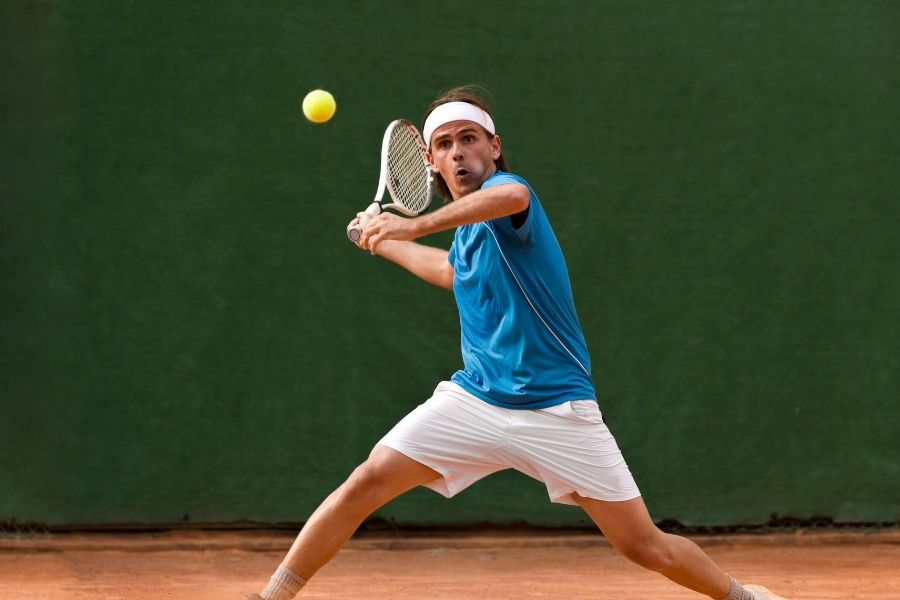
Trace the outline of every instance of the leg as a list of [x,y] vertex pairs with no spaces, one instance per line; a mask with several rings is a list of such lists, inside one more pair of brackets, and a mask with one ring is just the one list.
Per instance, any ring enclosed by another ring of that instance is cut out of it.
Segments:
[[[320,505],[299,534],[290,550],[262,593],[246,596],[253,600],[291,600],[304,583],[335,555],[368,515],[395,497],[415,487],[433,482],[435,491],[449,497],[482,477],[504,467],[480,459],[506,432],[506,422],[498,422],[497,411],[503,411],[473,397],[469,398],[454,384],[443,382],[436,389],[432,398],[415,409],[394,427],[373,450],[366,462],[356,469],[351,476]],[[438,466],[446,476],[427,466],[423,463]],[[402,451],[418,458],[413,460]]]
[[411,489],[440,477],[439,473],[386,446],[376,445],[368,459],[353,472],[349,478],[322,503],[306,523],[283,561],[282,566],[308,581],[323,565],[333,558],[367,516],[394,498]]
[[632,561],[646,568],[658,572],[678,584],[718,600],[726,597],[730,592],[731,580],[696,544],[685,538],[663,533],[653,523],[641,497],[621,502],[602,501],[573,494],[575,500],[598,526],[616,550]]

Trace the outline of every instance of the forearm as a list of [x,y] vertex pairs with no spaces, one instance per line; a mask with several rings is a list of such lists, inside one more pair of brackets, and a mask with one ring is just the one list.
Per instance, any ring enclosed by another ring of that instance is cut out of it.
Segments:
[[378,245],[376,254],[399,265],[418,277],[431,284],[448,289],[452,289],[453,279],[453,270],[448,260],[448,251],[407,241],[387,240]]
[[494,219],[519,213],[529,207],[530,193],[526,186],[518,184],[506,184],[473,192],[445,205],[437,210],[412,219],[416,232],[416,238],[465,225]]
[[[411,241],[429,234],[455,228],[464,225],[491,220],[519,213],[528,208],[530,200],[530,191],[525,185],[513,183],[476,191],[460,198],[431,213],[412,218],[405,218],[386,212],[370,218],[360,212],[357,217],[364,225],[358,245],[380,255],[380,246],[389,240],[402,241]],[[409,257],[397,255],[398,260],[390,259],[404,266],[400,261],[409,262]],[[388,252],[393,256],[397,253],[392,250]],[[360,221],[354,220],[351,225]]]

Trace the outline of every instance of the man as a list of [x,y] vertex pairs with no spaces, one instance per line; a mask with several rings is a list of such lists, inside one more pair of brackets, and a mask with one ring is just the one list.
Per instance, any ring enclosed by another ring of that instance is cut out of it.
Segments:
[[[577,318],[564,258],[538,197],[522,178],[507,172],[494,122],[484,101],[468,88],[456,88],[436,100],[428,111],[422,132],[439,191],[450,202],[434,212],[411,219],[383,213],[372,219],[360,212],[350,225],[362,224],[360,247],[402,266],[425,281],[453,291],[459,308],[464,368],[437,386],[433,396],[402,420],[377,444],[367,460],[313,513],[263,593],[248,599],[290,600],[316,571],[334,556],[368,515],[400,494],[422,484],[450,497],[488,474],[512,467],[545,483],[552,501],[581,506],[619,552],[638,564],[662,574],[681,585],[718,600],[777,600],[781,598],[758,586],[743,586],[723,572],[690,540],[661,532],[652,522],[632,476],[597,407],[586,344]],[[421,236],[456,227],[450,252],[413,242]]]

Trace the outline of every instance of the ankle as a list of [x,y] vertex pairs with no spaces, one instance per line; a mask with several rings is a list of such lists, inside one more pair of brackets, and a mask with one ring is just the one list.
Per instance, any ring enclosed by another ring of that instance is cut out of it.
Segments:
[[752,592],[746,589],[732,577],[731,580],[731,587],[728,595],[727,595],[720,600],[755,600],[755,597]]
[[265,600],[292,600],[304,585],[306,581],[283,566],[279,566],[270,579],[269,583],[260,595]]

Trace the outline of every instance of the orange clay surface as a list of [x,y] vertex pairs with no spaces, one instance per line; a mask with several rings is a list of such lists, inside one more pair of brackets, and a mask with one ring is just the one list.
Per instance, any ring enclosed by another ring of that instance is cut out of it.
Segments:
[[[598,534],[491,534],[442,535],[367,534],[356,538],[310,582],[298,598],[379,600],[464,599],[668,600],[702,598],[632,564],[617,555]],[[293,533],[183,531],[151,534],[56,534],[37,539],[0,539],[0,600],[118,600],[188,599],[193,600],[241,600],[241,591],[259,591],[290,545]],[[722,567],[742,581],[762,584],[791,600],[900,600],[900,531],[884,530],[877,532],[857,532],[693,537]]]

